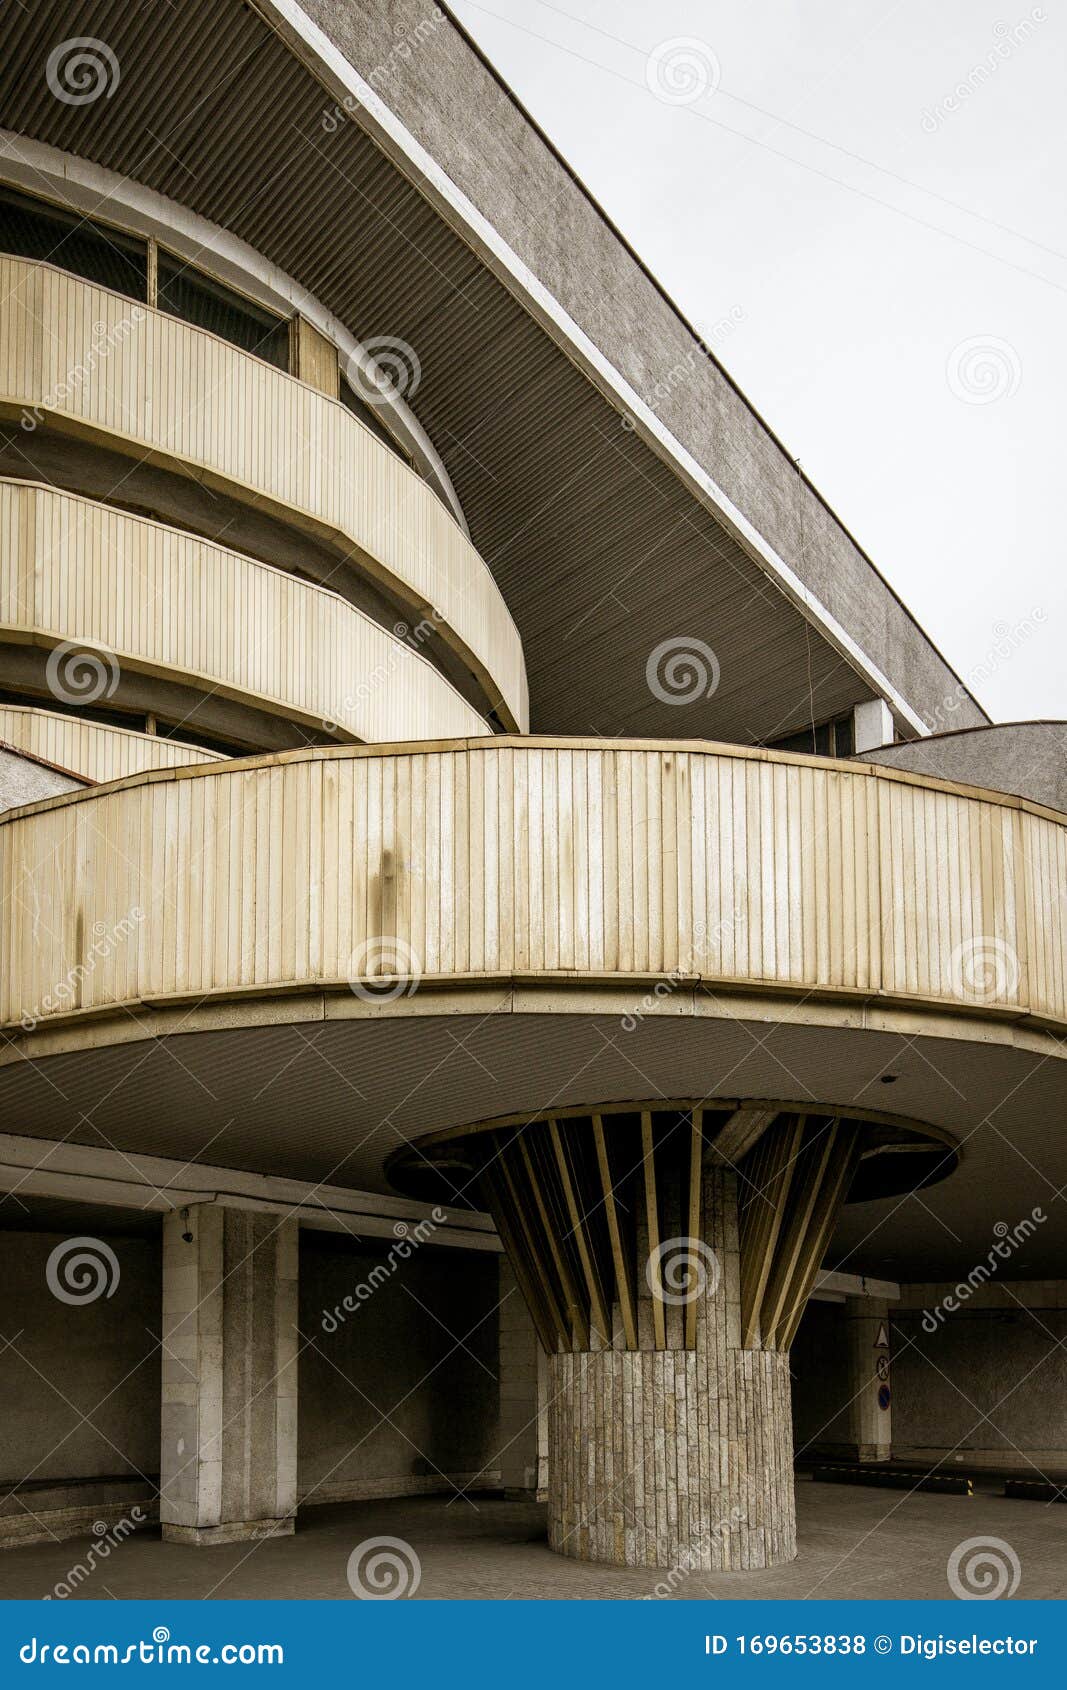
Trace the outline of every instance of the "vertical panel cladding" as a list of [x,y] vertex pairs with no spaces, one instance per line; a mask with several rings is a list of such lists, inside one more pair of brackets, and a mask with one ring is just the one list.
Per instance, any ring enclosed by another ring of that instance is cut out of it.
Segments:
[[549,1539],[552,1549],[576,1559],[666,1569],[665,1593],[673,1592],[688,1572],[770,1567],[796,1558],[788,1356],[740,1348],[735,1177],[704,1166],[704,1239],[718,1259],[719,1275],[701,1298],[695,1352],[609,1349],[551,1356]]
[[0,340],[0,392],[10,401],[71,421],[130,446],[155,461],[214,474],[243,496],[286,507],[331,539],[345,538],[346,548],[395,579],[418,612],[433,606],[484,675],[487,692],[501,694],[520,729],[527,724],[527,693],[520,639],[491,573],[444,506],[412,470],[338,403],[212,335],[73,276],[16,258],[0,257],[0,289],[8,303]]
[[[89,937],[114,928],[136,904],[146,912],[122,949],[123,998],[347,980],[352,956],[383,938],[411,948],[421,974],[646,972],[761,981],[934,999],[971,1009],[1015,1007],[1063,1020],[1067,833],[1041,814],[896,781],[720,752],[629,750],[484,742],[450,750],[302,755],[267,765],[209,763],[0,823],[0,846],[12,895],[0,1015],[9,1024],[86,959]],[[81,978],[78,1008],[107,1008],[119,979],[119,963],[110,961]],[[701,816],[701,827],[684,826],[687,809]]]
[[0,621],[21,637],[100,645],[110,654],[104,679],[117,681],[120,665],[204,682],[229,694],[319,724],[333,722],[344,732],[365,741],[488,734],[488,725],[430,663],[337,595],[208,542],[81,498],[27,483],[0,481]]

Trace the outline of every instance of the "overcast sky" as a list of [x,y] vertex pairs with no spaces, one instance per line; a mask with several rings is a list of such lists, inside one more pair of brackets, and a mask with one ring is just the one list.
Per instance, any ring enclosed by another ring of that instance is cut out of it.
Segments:
[[995,720],[1067,716],[1063,523],[1067,376],[1067,200],[1063,188],[1067,0],[1031,7],[994,1],[753,0],[453,0],[457,15],[863,545]]

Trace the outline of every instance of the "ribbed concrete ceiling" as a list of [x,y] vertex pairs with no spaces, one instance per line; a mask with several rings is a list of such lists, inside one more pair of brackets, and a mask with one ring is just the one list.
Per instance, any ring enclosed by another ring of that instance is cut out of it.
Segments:
[[961,1036],[933,1038],[848,1027],[808,1026],[664,1014],[648,1017],[624,1034],[615,1015],[495,1013],[491,993],[481,1014],[396,1016],[191,1033],[0,1065],[0,1122],[12,1133],[380,1191],[390,1190],[383,1166],[392,1152],[436,1130],[506,1114],[659,1096],[758,1098],[881,1111],[947,1131],[962,1148],[959,1168],[917,1196],[851,1204],[841,1218],[828,1259],[832,1266],[899,1279],[952,1277],[985,1259],[1000,1221],[1012,1226],[1039,1205],[1048,1219],[1012,1258],[1011,1277],[1050,1277],[1062,1272],[1063,1188],[1067,1179],[1067,1061],[1033,1051]]
[[[0,83],[0,125],[122,172],[225,226],[300,280],[360,338],[398,336],[417,349],[423,376],[412,406],[441,453],[462,501],[474,540],[498,579],[525,641],[534,731],[704,736],[745,742],[767,740],[871,696],[870,689],[637,435],[480,260],[353,121],[329,134],[321,120],[334,101],[242,0],[184,0],[177,6],[114,0],[35,0],[33,7],[5,7]],[[103,40],[118,60],[121,77],[109,96],[80,106],[59,101],[46,84],[45,65],[54,46],[77,35]],[[682,707],[654,696],[645,680],[649,652],[675,636],[706,643],[722,667],[718,689]]]

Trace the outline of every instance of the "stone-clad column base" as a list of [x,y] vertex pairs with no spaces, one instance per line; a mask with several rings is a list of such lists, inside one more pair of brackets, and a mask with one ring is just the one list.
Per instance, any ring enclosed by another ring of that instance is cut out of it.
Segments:
[[549,1510],[549,1539],[552,1549],[577,1559],[623,1565],[714,1571],[767,1568],[795,1559],[796,1545],[788,1355],[727,1348],[716,1368],[700,1350],[582,1352],[552,1356]]
[[[483,1123],[464,1134],[482,1204],[490,1210],[547,1364],[549,1537],[553,1550],[578,1559],[683,1572],[767,1568],[796,1558],[788,1352],[862,1151],[862,1122],[822,1109],[808,1113],[763,1103],[718,1109],[684,1102],[568,1109],[556,1117]],[[533,1369],[525,1369],[522,1409],[529,1414]]]

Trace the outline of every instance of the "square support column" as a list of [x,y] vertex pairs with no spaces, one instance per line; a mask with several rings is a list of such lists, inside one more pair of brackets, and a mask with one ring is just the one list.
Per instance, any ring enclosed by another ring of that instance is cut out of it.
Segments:
[[869,1297],[847,1297],[845,1309],[848,1351],[849,1415],[849,1453],[860,1462],[884,1462],[890,1460],[892,1435],[889,1328],[889,1303],[884,1299]]
[[271,1212],[204,1204],[165,1216],[163,1240],[163,1363],[160,1512],[164,1540],[200,1545],[241,1541],[293,1531],[296,1503],[298,1222]]
[[893,744],[895,732],[892,714],[883,700],[875,699],[854,706],[853,721],[854,750],[856,755]]

